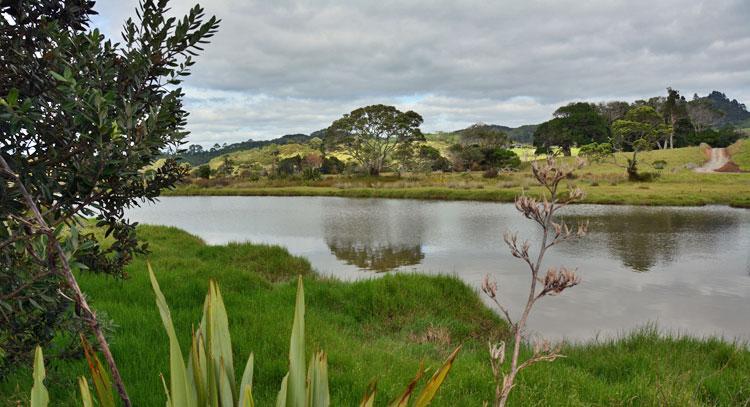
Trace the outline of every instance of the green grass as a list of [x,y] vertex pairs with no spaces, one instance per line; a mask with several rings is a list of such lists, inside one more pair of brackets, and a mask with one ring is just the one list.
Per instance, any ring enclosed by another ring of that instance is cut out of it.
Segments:
[[[515,173],[501,174],[498,178],[484,179],[481,173],[412,174],[401,177],[385,175],[380,177],[337,176],[327,176],[321,181],[307,182],[299,180],[264,180],[253,182],[234,178],[224,186],[202,186],[197,183],[187,183],[165,194],[170,195],[248,195],[369,197],[450,200],[469,200],[511,202],[519,194],[541,192],[532,178],[529,163],[523,163],[521,169]],[[651,182],[628,182],[623,166],[627,155],[618,152],[613,161],[591,163],[577,172],[577,178],[568,182],[582,187],[588,193],[583,203],[694,206],[713,204],[722,204],[750,208],[750,173],[732,174],[714,174],[696,173],[690,168],[701,165],[706,158],[697,146],[670,150],[657,150],[640,154],[642,172],[656,173],[657,177]],[[731,147],[733,159],[741,168],[750,171],[750,142],[743,140]],[[666,169],[656,171],[650,165],[657,160],[667,161]],[[562,159],[571,162],[575,159],[570,157]]]
[[[285,371],[295,292],[293,276],[304,274],[307,306],[307,352],[323,349],[328,352],[333,405],[355,405],[372,378],[378,379],[380,405],[394,396],[404,387],[422,361],[435,368],[459,342],[465,345],[434,406],[478,405],[491,398],[493,393],[485,343],[503,336],[505,331],[497,316],[484,306],[474,291],[455,278],[399,274],[350,284],[316,276],[308,262],[277,247],[247,244],[207,246],[199,239],[175,228],[140,226],[138,233],[150,243],[153,253],[149,256],[170,306],[184,353],[187,349],[190,329],[198,322],[209,278],[220,283],[230,318],[230,327],[237,360],[244,360],[250,352],[255,352],[255,395],[259,405],[271,405]],[[711,339],[668,338],[658,335],[653,328],[645,328],[620,340],[567,346],[562,351],[567,357],[532,367],[522,373],[512,396],[512,405],[742,405],[750,400],[750,353],[745,345],[738,346]],[[110,341],[136,407],[164,405],[164,396],[158,373],[168,373],[167,343],[145,270],[145,258],[140,258],[127,268],[130,278],[122,282],[91,274],[80,275],[81,284],[97,310],[105,313],[118,325]],[[77,405],[75,377],[86,373],[83,361],[51,361],[48,365],[48,385],[55,405]],[[0,405],[16,406],[16,400],[25,400],[32,383],[29,369],[20,369],[0,383]],[[424,340],[427,329],[441,331],[450,343]]]
[[[750,140],[741,140],[730,148],[734,161],[748,173],[734,174],[707,174],[694,172],[692,168],[703,164],[707,157],[696,147],[649,151],[639,155],[641,172],[655,174],[656,178],[649,182],[629,182],[623,167],[629,154],[619,153],[612,159],[601,162],[593,162],[577,172],[577,178],[568,182],[583,187],[588,194],[583,203],[694,206],[713,204],[721,204],[750,208]],[[510,202],[520,193],[540,193],[531,175],[530,163],[524,162],[519,172],[502,174],[497,178],[483,178],[482,173],[408,174],[402,177],[393,176],[367,177],[335,175],[326,177],[320,181],[302,181],[297,179],[248,181],[237,178],[228,179],[225,185],[195,182],[186,183],[165,195],[227,195],[324,196],[493,201]],[[651,165],[660,159],[667,162],[666,168],[658,171]],[[447,140],[431,139],[428,143],[442,143],[447,145]],[[563,160],[572,162],[576,158],[568,157]]]

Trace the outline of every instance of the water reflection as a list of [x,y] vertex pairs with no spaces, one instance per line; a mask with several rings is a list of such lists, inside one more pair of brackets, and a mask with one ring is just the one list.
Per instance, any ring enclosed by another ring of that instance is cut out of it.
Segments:
[[[419,212],[404,211],[397,208],[389,207],[390,201],[379,200],[375,201],[333,202],[324,208],[323,217],[323,230],[327,246],[337,259],[364,270],[379,272],[391,271],[402,267],[420,264],[425,257],[422,248],[425,225],[424,215]],[[387,216],[373,217],[373,213],[387,214]]]
[[377,246],[364,244],[360,242],[349,242],[331,239],[326,241],[328,246],[333,254],[339,259],[350,265],[354,265],[361,269],[379,272],[385,272],[394,270],[402,267],[420,264],[424,257],[420,246],[407,247]]
[[572,247],[575,252],[606,249],[612,256],[621,260],[622,264],[633,271],[644,272],[651,270],[658,265],[667,265],[675,262],[677,257],[691,252],[695,250],[713,252],[728,239],[738,232],[741,218],[728,214],[687,209],[680,210],[668,209],[631,207],[616,211],[585,213],[576,213],[565,218],[571,224],[588,220],[590,224],[590,235],[579,244]]

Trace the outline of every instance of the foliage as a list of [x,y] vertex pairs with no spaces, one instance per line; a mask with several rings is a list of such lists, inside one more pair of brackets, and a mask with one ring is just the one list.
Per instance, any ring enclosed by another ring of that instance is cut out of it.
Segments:
[[465,145],[477,145],[483,148],[506,147],[509,145],[509,139],[506,133],[498,128],[489,126],[482,124],[476,124],[460,131],[460,144]]
[[211,174],[211,170],[209,166],[210,165],[204,164],[200,166],[199,166],[196,172],[196,176],[200,178],[207,179],[209,179]]
[[691,145],[698,145],[702,143],[705,143],[713,147],[728,147],[742,138],[742,134],[734,128],[730,126],[727,126],[717,129],[708,128],[693,134],[688,138],[688,143]]
[[590,143],[580,147],[579,156],[581,156],[590,159],[591,161],[598,162],[602,161],[606,158],[611,156],[614,152],[613,147],[611,143]]
[[334,156],[326,156],[323,160],[320,171],[324,174],[339,174],[343,172],[345,167],[345,163],[338,158]]
[[664,117],[665,123],[669,126],[670,130],[668,137],[663,140],[663,144],[657,139],[657,144],[659,148],[673,148],[677,146],[685,145],[685,140],[693,131],[693,125],[690,120],[686,99],[680,95],[678,91],[671,88],[667,88],[668,94],[662,106],[660,111]]
[[473,170],[504,169],[515,169],[519,167],[521,163],[520,158],[511,150],[500,147],[482,147],[479,145],[472,145],[464,146],[460,144],[455,144],[450,147],[449,151],[454,169],[459,170],[468,169]]
[[302,179],[306,181],[318,181],[322,179],[322,177],[320,169],[307,167],[303,169],[302,175]]
[[725,113],[713,106],[711,102],[705,99],[700,99],[695,95],[694,99],[687,103],[686,110],[692,124],[693,124],[695,133],[705,130],[713,125],[724,116]]
[[639,180],[638,167],[638,152],[651,150],[656,143],[671,133],[671,128],[664,124],[661,116],[653,107],[644,105],[633,107],[626,115],[624,119],[615,121],[612,126],[613,140],[613,145],[619,150],[632,152],[632,156],[626,160],[628,163],[626,167],[627,173],[631,180]]
[[380,105],[372,105],[355,110],[332,123],[327,132],[325,143],[330,146],[337,146],[342,149],[355,160],[371,175],[379,175],[394,151],[415,141],[423,141],[424,137],[419,128],[423,121],[420,115],[412,111],[402,112],[392,106]]
[[[0,48],[4,49],[0,64],[0,158],[4,166],[0,172],[0,256],[4,259],[0,274],[0,348],[8,348],[8,338],[34,336],[43,322],[48,330],[37,338],[43,345],[52,338],[51,330],[67,326],[69,298],[82,299],[70,290],[74,289],[69,267],[122,276],[122,267],[146,247],[137,240],[134,225],[124,218],[123,209],[157,197],[163,188],[171,188],[187,171],[171,158],[154,171],[142,171],[159,157],[162,150],[178,148],[184,138],[187,112],[183,109],[181,83],[194,64],[193,57],[216,31],[219,22],[214,17],[206,19],[200,7],[193,7],[183,19],[166,18],[167,1],[142,0],[137,21],[130,19],[123,25],[123,43],[111,43],[97,30],[87,29],[94,1],[78,0],[69,1],[45,0],[36,2],[3,2],[0,6]],[[91,234],[78,232],[73,226],[78,216],[95,217],[113,241],[106,248]],[[7,361],[14,361],[34,348],[10,346]],[[41,309],[50,311],[42,320],[32,315]],[[83,316],[92,327],[97,325],[83,309]],[[30,216],[37,209],[40,216]]]
[[277,173],[280,175],[285,176],[297,174],[301,171],[303,159],[300,155],[295,155],[295,156],[284,158],[279,161],[277,165]]
[[[750,115],[745,104],[741,103],[735,99],[730,100],[724,93],[714,90],[708,95],[702,98],[698,98],[708,102],[718,111],[722,112],[722,116],[716,124],[723,126],[729,124],[738,124],[749,119],[750,119]],[[694,99],[698,99],[695,96]]]
[[538,126],[534,134],[534,146],[545,152],[551,150],[553,146],[560,147],[565,155],[570,156],[572,146],[606,141],[609,136],[608,120],[600,114],[597,106],[591,103],[577,102],[561,107],[555,111],[553,119]]
[[[253,386],[254,355],[250,353],[238,386],[234,374],[233,352],[227,313],[221,293],[215,281],[209,281],[209,289],[204,302],[203,316],[197,331],[193,331],[189,358],[185,364],[168,304],[149,265],[149,276],[162,322],[169,340],[170,381],[168,385],[162,376],[168,406],[225,406],[254,407]],[[289,350],[289,372],[284,376],[276,401],[276,406],[299,407],[327,407],[330,403],[327,354],[322,351],[315,352],[306,369],[305,362],[305,303],[302,277],[298,276],[295,306]],[[99,360],[84,339],[86,355],[100,405],[105,407],[114,406],[111,383]],[[422,407],[429,405],[446,378],[461,348],[459,345],[426,383],[424,387],[416,396],[413,406]],[[37,346],[34,368],[34,384],[31,394],[31,407],[46,407],[49,401],[48,392],[43,383],[45,372],[41,348]],[[426,371],[421,365],[416,376],[396,400],[388,405],[392,407],[408,407],[417,385]],[[80,389],[84,406],[93,406],[93,402],[85,379],[79,377]],[[374,381],[363,397],[361,406],[373,406],[377,387]]]

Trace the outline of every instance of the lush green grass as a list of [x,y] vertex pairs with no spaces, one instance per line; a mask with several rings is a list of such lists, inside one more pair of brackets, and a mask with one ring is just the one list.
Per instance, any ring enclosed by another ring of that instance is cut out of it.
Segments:
[[[335,405],[355,405],[370,380],[377,377],[381,404],[398,393],[415,372],[421,359],[434,368],[459,342],[465,345],[435,404],[439,406],[479,405],[493,394],[485,344],[504,335],[504,328],[495,315],[483,306],[475,292],[455,278],[414,275],[393,275],[352,284],[316,277],[307,262],[277,247],[242,244],[207,246],[197,238],[174,228],[142,226],[138,232],[151,243],[153,253],[149,256],[172,311],[172,315],[186,353],[191,327],[198,323],[208,279],[218,280],[229,312],[235,354],[240,361],[253,351],[256,359],[255,392],[259,406],[271,404],[285,370],[295,288],[292,277],[297,274],[305,275],[308,352],[324,348],[329,354],[332,396]],[[744,345],[740,347],[715,340],[660,337],[653,329],[644,329],[621,340],[564,347],[565,358],[535,366],[522,373],[513,395],[513,405],[741,405],[750,401],[750,353]],[[168,373],[167,340],[157,312],[145,270],[145,259],[141,258],[128,267],[130,278],[124,282],[89,274],[80,275],[81,283],[97,310],[104,312],[118,325],[112,337],[112,346],[136,406],[163,406],[164,396],[158,373]],[[75,376],[86,373],[83,361],[51,361],[48,382],[55,405],[75,405]],[[0,398],[9,406],[26,397],[30,385],[30,370],[22,369],[0,383]],[[446,340],[426,340],[427,330]]]

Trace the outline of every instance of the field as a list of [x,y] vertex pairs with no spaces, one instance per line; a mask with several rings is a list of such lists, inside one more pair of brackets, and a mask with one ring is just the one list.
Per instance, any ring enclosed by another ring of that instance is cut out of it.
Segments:
[[[238,244],[206,246],[201,240],[175,228],[141,226],[138,233],[150,243],[153,253],[149,256],[171,309],[183,350],[187,349],[191,327],[198,323],[209,278],[219,282],[226,302],[236,358],[243,361],[251,351],[255,353],[255,394],[258,405],[271,405],[287,365],[286,357],[292,318],[295,274],[304,274],[307,299],[307,352],[322,349],[328,351],[333,405],[356,405],[370,380],[378,379],[379,405],[396,396],[414,374],[421,360],[433,368],[458,344],[465,345],[434,406],[480,405],[493,394],[486,344],[506,335],[504,327],[471,289],[455,278],[400,274],[350,284],[316,276],[305,259],[294,257],[279,247]],[[512,405],[746,405],[750,400],[750,353],[745,344],[732,344],[713,339],[671,338],[659,335],[653,327],[647,327],[618,340],[564,346],[565,358],[535,366],[523,372],[511,399]],[[111,319],[115,327],[110,339],[136,407],[162,405],[165,400],[159,374],[168,372],[168,347],[145,270],[146,258],[140,258],[127,268],[130,278],[124,281],[88,274],[80,275],[81,284],[97,310]],[[48,362],[48,385],[54,405],[77,405],[75,377],[87,373],[83,360]],[[21,369],[0,383],[1,406],[16,406],[19,400],[26,404],[31,382],[29,369]]]
[[[172,191],[167,191],[166,195],[276,195],[281,196],[306,195],[460,200],[511,201],[521,193],[541,193],[531,176],[530,163],[525,161],[519,171],[500,174],[497,178],[484,178],[482,172],[385,175],[378,177],[367,177],[338,175],[326,176],[321,181],[305,181],[298,179],[285,179],[250,181],[235,178],[215,181],[187,183]],[[568,183],[583,187],[587,194],[584,203],[694,206],[712,204],[723,204],[741,207],[750,207],[750,173],[731,174],[697,173],[691,169],[704,164],[706,157],[697,146],[670,150],[656,150],[640,154],[641,171],[653,174],[654,180],[647,182],[629,182],[625,174],[626,153],[617,153],[614,160],[590,163],[579,171],[577,177]],[[750,141],[743,140],[730,147],[734,160],[744,171],[750,171]],[[658,160],[666,160],[666,167],[658,170],[651,165]],[[571,162],[573,158],[569,157],[564,159]]]

